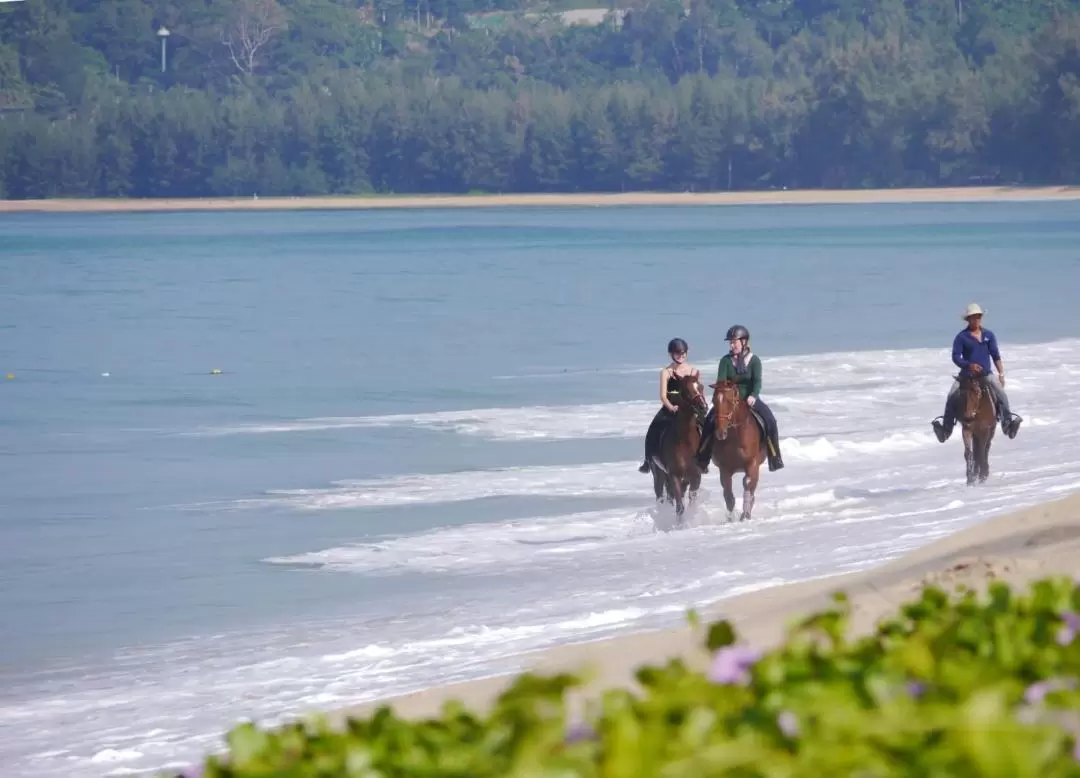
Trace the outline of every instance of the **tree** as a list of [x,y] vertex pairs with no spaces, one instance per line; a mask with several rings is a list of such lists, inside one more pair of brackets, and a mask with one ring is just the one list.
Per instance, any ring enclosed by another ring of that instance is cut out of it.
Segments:
[[221,41],[227,48],[232,62],[241,73],[250,76],[254,74],[259,64],[258,58],[260,53],[276,34],[285,30],[287,26],[285,13],[276,0],[237,0],[221,34]]

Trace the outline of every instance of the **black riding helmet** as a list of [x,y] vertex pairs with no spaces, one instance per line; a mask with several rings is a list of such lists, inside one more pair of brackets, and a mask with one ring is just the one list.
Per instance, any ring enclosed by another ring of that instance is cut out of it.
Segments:
[[750,335],[747,329],[741,325],[734,325],[728,329],[725,338],[725,340],[729,342],[738,339],[742,339],[749,340]]
[[685,340],[678,338],[673,338],[668,345],[668,354],[681,353],[688,353],[688,346]]

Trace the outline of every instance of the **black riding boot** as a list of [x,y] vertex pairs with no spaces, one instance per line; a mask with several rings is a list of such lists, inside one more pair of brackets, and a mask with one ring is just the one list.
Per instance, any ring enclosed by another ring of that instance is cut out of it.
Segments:
[[766,423],[766,442],[768,469],[772,472],[782,469],[784,465],[780,452],[777,422],[773,413],[767,404],[758,398],[753,407]]
[[939,442],[943,443],[948,440],[951,435],[956,422],[955,405],[956,393],[950,393],[946,401],[944,415],[939,419],[935,419],[932,423],[933,430]]
[[703,473],[707,473],[710,461],[714,437],[715,425],[715,408],[711,408],[708,412],[702,426],[701,439],[701,443],[696,457],[699,468]]
[[639,472],[647,474],[651,472],[651,460],[656,451],[664,427],[673,415],[664,407],[661,408],[654,417],[647,431],[645,442],[645,456],[642,465],[638,467]]
[[771,473],[783,469],[784,465],[780,451],[778,431],[774,426],[770,433],[771,440],[770,448],[767,455],[768,459],[768,466]]

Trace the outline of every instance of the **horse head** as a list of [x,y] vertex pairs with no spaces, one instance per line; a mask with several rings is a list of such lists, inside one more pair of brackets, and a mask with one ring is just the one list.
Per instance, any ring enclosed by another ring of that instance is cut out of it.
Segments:
[[960,410],[960,416],[965,421],[971,421],[976,418],[985,390],[983,383],[982,376],[973,376],[967,373],[961,373],[958,378],[960,388],[963,399]]
[[738,422],[736,418],[741,407],[747,407],[741,398],[736,381],[729,379],[708,385],[714,390],[713,403],[716,413],[715,436],[717,440],[725,440],[732,426],[737,426]]
[[681,400],[678,404],[680,408],[685,406],[690,408],[698,418],[703,420],[707,413],[708,407],[704,394],[699,390],[697,378],[691,375],[684,376],[674,376],[674,384],[669,380],[669,389],[673,387]]

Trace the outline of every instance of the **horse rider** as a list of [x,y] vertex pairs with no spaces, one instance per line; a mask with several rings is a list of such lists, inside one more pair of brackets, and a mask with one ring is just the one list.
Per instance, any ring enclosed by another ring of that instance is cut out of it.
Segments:
[[[1001,422],[1002,431],[1011,439],[1015,438],[1022,419],[1011,413],[1008,398],[1004,390],[1005,375],[995,334],[982,326],[984,311],[977,303],[970,303],[962,316],[968,326],[954,337],[952,352],[952,362],[961,370],[974,379],[982,378],[993,395]],[[937,439],[943,443],[950,437],[956,421],[955,404],[959,390],[959,382],[955,380],[946,400],[944,416],[933,421],[932,425]],[[991,360],[996,369],[997,378],[991,372]]]
[[651,469],[650,464],[652,457],[656,453],[663,430],[673,419],[678,407],[670,401],[668,386],[669,380],[676,377],[694,376],[701,390],[700,371],[688,362],[688,346],[685,340],[675,337],[668,343],[668,353],[672,361],[660,371],[660,398],[662,406],[655,415],[648,429],[645,440],[645,458],[638,471],[642,473],[649,473]]
[[[732,380],[736,382],[740,397],[765,421],[768,465],[770,471],[777,471],[784,467],[780,451],[777,422],[773,413],[766,403],[760,399],[763,369],[761,361],[757,355],[751,352],[749,344],[750,334],[743,325],[734,325],[728,329],[725,338],[729,345],[729,353],[722,357],[718,366],[717,381]],[[715,405],[709,412],[705,421],[702,448],[698,455],[698,462],[703,472],[707,472],[713,443],[716,413]]]

